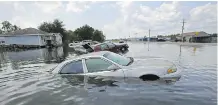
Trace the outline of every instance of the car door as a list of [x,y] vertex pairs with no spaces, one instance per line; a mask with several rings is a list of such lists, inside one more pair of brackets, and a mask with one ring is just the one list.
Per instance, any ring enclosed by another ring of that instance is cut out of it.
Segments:
[[100,45],[101,51],[109,51],[109,48],[107,44],[105,43],[104,43]]
[[124,77],[124,73],[122,69],[116,65],[109,61],[101,57],[90,57],[92,58],[85,59],[85,64],[84,68],[86,71],[86,75],[90,75],[103,76],[118,77]]

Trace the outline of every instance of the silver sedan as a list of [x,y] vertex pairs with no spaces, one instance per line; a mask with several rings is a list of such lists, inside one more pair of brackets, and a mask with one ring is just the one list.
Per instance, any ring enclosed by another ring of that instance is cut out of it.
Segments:
[[127,78],[131,77],[135,77],[139,78],[143,80],[149,80],[166,79],[170,79],[175,78],[179,79],[181,76],[181,71],[177,68],[175,64],[166,60],[158,58],[157,58],[135,59],[131,57],[127,57],[112,52],[106,51],[102,51],[98,52],[95,52],[87,54],[82,55],[70,60],[67,60],[59,64],[55,67],[52,70],[53,73],[66,74],[81,75],[100,76],[119,77],[123,77]]

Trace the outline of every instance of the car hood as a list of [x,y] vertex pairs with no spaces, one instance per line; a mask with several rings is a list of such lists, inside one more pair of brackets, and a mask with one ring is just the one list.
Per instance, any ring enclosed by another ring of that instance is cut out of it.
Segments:
[[148,58],[144,59],[134,59],[134,62],[130,65],[126,67],[129,68],[136,68],[134,69],[141,68],[168,68],[174,65],[173,63],[167,60],[160,58]]
[[174,65],[173,63],[167,60],[158,58],[148,58],[146,59],[134,59],[134,62],[128,66],[125,66],[123,69],[125,73],[125,76],[130,77],[139,77],[145,74],[154,74],[160,76],[167,74],[167,70]]

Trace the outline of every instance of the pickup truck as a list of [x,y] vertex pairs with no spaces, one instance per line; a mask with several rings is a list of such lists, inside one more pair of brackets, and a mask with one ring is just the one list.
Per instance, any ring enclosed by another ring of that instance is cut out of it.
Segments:
[[88,52],[92,52],[105,51],[109,51],[117,53],[121,51],[121,52],[124,51],[128,50],[129,47],[128,44],[124,43],[115,43],[117,44],[110,42],[105,42],[103,43],[96,44],[94,45],[90,45],[86,44],[82,45]]

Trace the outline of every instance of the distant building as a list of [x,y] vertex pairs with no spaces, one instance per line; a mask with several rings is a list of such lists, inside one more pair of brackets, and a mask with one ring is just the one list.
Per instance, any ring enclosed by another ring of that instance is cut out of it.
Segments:
[[12,45],[34,45],[41,46],[52,45],[57,46],[62,45],[62,35],[58,33],[49,33],[35,29],[36,28],[28,28],[20,30],[19,30],[12,32],[1,35],[0,36],[0,40],[1,44]]
[[199,32],[193,32],[183,33],[183,41],[186,42],[190,42],[205,43],[210,43],[212,39],[210,35],[205,32],[201,31]]
[[148,41],[149,40],[151,42],[155,42],[159,39],[158,38],[153,36],[153,37],[148,38],[150,37],[145,37],[144,36],[143,41]]
[[171,37],[169,36],[157,36],[157,41],[161,41],[159,42],[166,41],[171,41]]
[[136,37],[134,38],[128,38],[128,40],[133,41],[139,41],[143,39],[143,38]]

